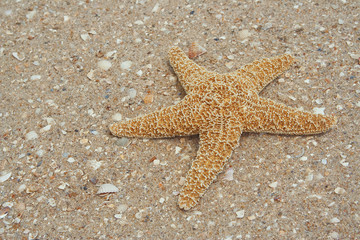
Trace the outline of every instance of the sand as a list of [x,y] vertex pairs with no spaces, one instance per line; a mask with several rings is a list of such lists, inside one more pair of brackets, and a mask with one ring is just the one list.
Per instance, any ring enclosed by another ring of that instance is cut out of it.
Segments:
[[[360,115],[359,60],[360,54],[359,21],[360,3],[356,1],[186,1],[179,3],[175,1],[90,1],[29,1],[1,0],[0,5],[0,85],[0,219],[0,239],[360,239],[360,190],[359,131]],[[189,211],[181,211],[177,205],[178,193],[198,148],[198,136],[163,139],[140,139],[116,138],[107,130],[110,123],[148,113],[179,101],[185,94],[168,62],[167,52],[175,44],[186,51],[194,41],[208,51],[194,59],[199,65],[221,73],[231,72],[256,59],[290,53],[297,59],[296,63],[263,91],[261,95],[296,108],[338,116],[338,125],[324,134],[308,136],[288,136],[264,134],[243,134],[238,147],[226,165],[224,171],[210,187],[198,205]],[[97,194],[102,184],[113,184],[115,193]]]

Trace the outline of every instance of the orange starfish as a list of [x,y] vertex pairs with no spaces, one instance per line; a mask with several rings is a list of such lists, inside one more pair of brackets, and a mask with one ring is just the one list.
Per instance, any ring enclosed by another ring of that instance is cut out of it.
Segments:
[[180,208],[187,210],[196,205],[200,198],[221,171],[237,145],[242,132],[261,132],[283,134],[293,134],[297,135],[322,133],[327,130],[336,123],[336,118],[298,110],[259,96],[259,92],[270,82],[288,68],[294,61],[293,57],[287,54],[277,57],[253,62],[232,73],[224,74],[209,71],[190,60],[180,48],[174,46],[169,53],[170,62],[187,94],[178,104],[154,112],[128,121],[112,124],[110,128],[111,133],[116,136],[155,138],[195,135],[200,134],[200,146],[196,158],[193,162],[180,195],[178,204]]

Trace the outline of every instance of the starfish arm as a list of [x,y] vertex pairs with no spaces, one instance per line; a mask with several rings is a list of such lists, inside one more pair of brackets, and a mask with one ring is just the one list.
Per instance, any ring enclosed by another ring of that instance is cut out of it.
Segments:
[[182,101],[177,104],[146,115],[129,120],[113,124],[109,127],[112,134],[119,137],[121,136],[134,137],[159,138],[164,137],[195,135],[199,133],[197,125],[192,122],[195,115],[196,109],[192,104],[194,100],[188,95]]
[[314,114],[292,108],[280,103],[277,103],[269,99],[260,98],[252,107],[252,110],[248,111],[246,119],[243,119],[244,125],[243,132],[262,132],[284,134],[302,135],[305,134],[315,134],[327,131],[334,125],[336,124],[336,118],[319,114]]
[[240,78],[251,79],[252,84],[251,88],[259,92],[265,87],[274,79],[290,67],[290,65],[294,62],[294,58],[288,54],[283,55],[271,58],[267,58],[255,61],[252,63],[244,66],[240,69],[234,72],[228,74],[226,75],[233,76]]
[[169,52],[169,57],[170,63],[172,67],[177,75],[179,80],[187,93],[189,93],[196,84],[195,80],[199,78],[202,74],[203,75],[207,73],[207,71],[205,68],[198,65],[193,61],[189,59],[185,53],[178,47],[173,47]]
[[181,209],[188,210],[197,204],[199,200],[209,186],[215,179],[218,174],[222,171],[226,162],[230,157],[234,148],[237,146],[241,133],[241,127],[239,126],[234,127],[234,123],[228,123],[225,125],[214,127],[208,131],[200,133],[200,147],[197,154],[197,158],[193,162],[191,168],[188,173],[186,179],[185,184],[181,191],[178,203]]

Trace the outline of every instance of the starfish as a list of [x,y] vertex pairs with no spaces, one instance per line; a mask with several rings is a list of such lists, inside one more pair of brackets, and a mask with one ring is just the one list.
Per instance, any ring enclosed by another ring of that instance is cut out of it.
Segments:
[[242,132],[261,132],[277,134],[303,135],[320,133],[326,131],[336,123],[336,117],[320,115],[298,110],[259,96],[259,92],[274,79],[289,67],[294,61],[293,57],[287,54],[272,58],[255,61],[231,73],[221,74],[207,70],[188,58],[184,52],[178,47],[173,47],[169,52],[170,63],[187,94],[179,103],[140,117],[110,125],[110,130],[113,135],[118,136],[153,138],[161,138],[179,136],[199,135],[200,143],[196,158],[192,163],[179,196],[178,204],[181,209],[188,210],[197,204],[201,197],[222,170],[225,164],[238,144]]

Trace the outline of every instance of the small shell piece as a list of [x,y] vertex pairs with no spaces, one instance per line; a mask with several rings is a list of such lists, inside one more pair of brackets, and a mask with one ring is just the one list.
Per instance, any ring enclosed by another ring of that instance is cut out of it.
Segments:
[[0,210],[0,219],[4,218],[9,212],[10,211],[10,207],[7,206],[1,209]]
[[11,172],[6,173],[0,174],[1,175],[0,178],[0,183],[3,182],[4,182],[10,178],[11,174]]
[[101,194],[114,193],[119,192],[119,190],[115,185],[111,184],[102,184],[99,188],[98,192],[97,193],[97,194]]
[[190,59],[193,59],[207,52],[205,48],[201,46],[196,42],[194,42],[190,45],[189,50],[189,51],[188,55]]

